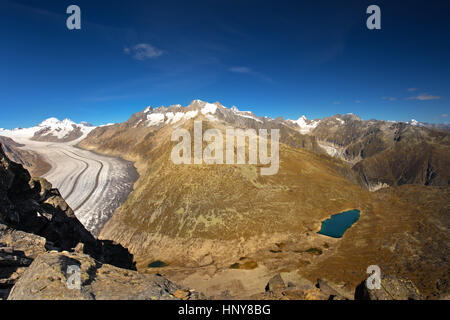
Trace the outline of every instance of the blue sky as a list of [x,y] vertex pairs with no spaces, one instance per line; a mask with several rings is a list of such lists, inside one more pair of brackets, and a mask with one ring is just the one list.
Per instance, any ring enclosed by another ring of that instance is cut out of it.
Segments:
[[[196,98],[212,102],[219,101],[227,107],[235,105],[244,110],[252,110],[259,116],[295,118],[305,114],[309,119],[352,112],[364,118],[407,121],[413,118],[425,122],[448,122],[450,91],[450,5],[448,1],[369,1],[361,0],[329,1],[260,1],[241,0],[177,1],[125,1],[45,0],[25,1],[1,0],[0,5],[0,104],[1,112],[0,127],[8,128],[32,126],[48,117],[69,118],[75,121],[86,121],[96,124],[126,121],[131,114],[151,105],[187,104]],[[66,7],[77,4],[82,10],[82,30],[73,31],[66,29]],[[367,30],[365,9],[373,3],[381,7],[381,30]]]

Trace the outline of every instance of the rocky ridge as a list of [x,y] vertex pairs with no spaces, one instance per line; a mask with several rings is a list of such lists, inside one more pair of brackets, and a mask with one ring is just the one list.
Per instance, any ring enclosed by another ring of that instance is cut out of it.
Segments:
[[51,167],[51,165],[42,159],[40,155],[34,152],[27,150],[22,149],[23,145],[14,141],[13,139],[6,137],[0,136],[0,144],[3,145],[4,151],[8,158],[17,163],[22,165],[29,171],[31,175],[37,177],[42,175],[49,171]]

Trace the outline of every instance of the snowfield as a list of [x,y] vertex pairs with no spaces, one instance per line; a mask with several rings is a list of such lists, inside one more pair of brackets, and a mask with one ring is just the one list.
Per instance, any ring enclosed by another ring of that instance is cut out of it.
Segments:
[[30,136],[21,134],[16,136],[12,135],[11,138],[17,142],[25,145],[23,149],[30,150],[37,153],[51,165],[51,169],[41,177],[48,180],[61,194],[83,224],[93,235],[97,236],[105,224],[113,214],[115,210],[124,202],[133,189],[133,185],[138,176],[136,171],[132,164],[121,159],[103,156],[75,147],[77,143],[85,138],[86,134],[74,141],[63,143],[30,141]]
[[[96,127],[84,122],[78,124],[69,119],[60,120],[56,118],[52,117],[45,120],[36,126],[29,128],[18,128],[11,130],[4,129],[0,128],[0,135],[9,137],[14,138],[31,138],[37,134],[39,139],[35,139],[33,140],[46,141],[57,141],[67,139],[69,139],[71,134],[73,133],[75,129],[80,130],[81,135],[85,136]],[[57,140],[50,140],[47,138],[53,138]]]

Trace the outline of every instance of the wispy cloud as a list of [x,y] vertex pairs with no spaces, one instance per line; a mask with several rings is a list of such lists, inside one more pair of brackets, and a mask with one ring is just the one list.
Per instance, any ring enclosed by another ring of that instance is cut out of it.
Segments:
[[407,89],[409,92],[413,92],[419,90],[416,88],[409,88]]
[[334,105],[338,105],[341,104],[340,101],[334,101],[333,103]]
[[231,72],[238,73],[244,73],[251,74],[253,72],[250,68],[246,67],[232,67],[228,70]]
[[383,96],[382,98],[383,100],[394,101],[399,100],[395,97],[389,97]]
[[442,98],[440,96],[436,96],[430,95],[426,93],[422,93],[422,94],[416,96],[408,97],[407,100],[418,100],[422,101],[431,100],[437,100]]
[[443,118],[447,118],[448,116],[449,115],[445,113],[441,115]]
[[162,55],[164,52],[150,44],[146,43],[140,43],[130,48],[128,47],[124,48],[124,53],[132,56],[134,59],[143,61],[144,60],[156,58]]
[[266,81],[272,83],[273,81],[271,78],[259,72],[257,72],[248,67],[242,66],[233,66],[235,67],[231,67],[227,70],[233,73],[244,74],[250,75]]
[[362,102],[360,100],[356,100],[355,103],[360,104]]

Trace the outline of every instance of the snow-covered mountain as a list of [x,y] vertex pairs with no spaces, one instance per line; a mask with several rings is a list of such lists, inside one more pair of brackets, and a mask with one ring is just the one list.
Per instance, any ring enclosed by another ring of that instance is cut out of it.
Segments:
[[416,126],[423,126],[420,122],[414,119],[410,119],[412,120],[408,122],[410,124]]
[[309,133],[312,129],[316,128],[317,126],[320,122],[320,120],[308,120],[304,115],[299,118],[300,119],[294,120],[287,120],[299,126],[300,128],[300,133],[305,134]]
[[419,127],[424,127],[431,128],[439,130],[448,131],[450,131],[450,124],[446,123],[432,123],[420,122],[414,119],[410,120],[412,121],[407,122],[408,124]]
[[82,122],[78,124],[69,119],[60,120],[53,117],[45,120],[36,126],[28,128],[17,128],[12,130],[4,129],[0,129],[0,136],[4,136],[12,138],[23,138],[36,141],[57,142],[69,142],[85,136],[97,127],[85,122]]
[[[362,123],[369,123],[374,124],[380,122],[394,123],[401,123],[397,121],[384,121],[372,119],[368,121],[364,121],[357,115],[350,113],[342,115],[338,114],[320,119],[309,120],[304,114],[296,120],[278,118],[274,119],[269,117],[257,117],[252,111],[241,111],[235,106],[228,108],[217,102],[211,103],[196,99],[192,101],[188,106],[183,106],[179,104],[154,108],[150,105],[142,111],[134,114],[128,123],[133,127],[151,127],[157,129],[168,125],[177,126],[191,119],[202,118],[211,122],[223,122],[229,125],[235,125],[241,127],[272,127],[287,126],[304,135],[315,135],[314,133],[318,127],[324,128],[334,128],[345,127],[349,124]],[[432,124],[419,122],[415,120],[405,123],[415,127],[424,127],[450,131],[449,125],[443,124]]]
[[130,123],[135,127],[159,127],[167,125],[180,125],[185,121],[199,117],[205,118],[208,121],[214,122],[219,121],[224,121],[228,123],[244,126],[250,123],[255,124],[261,124],[265,121],[271,119],[258,117],[249,111],[241,111],[235,106],[228,108],[219,103],[220,102],[210,103],[199,100],[195,100],[185,107],[178,104],[167,107],[163,106],[156,108],[149,106],[141,112],[134,114],[130,120]]

